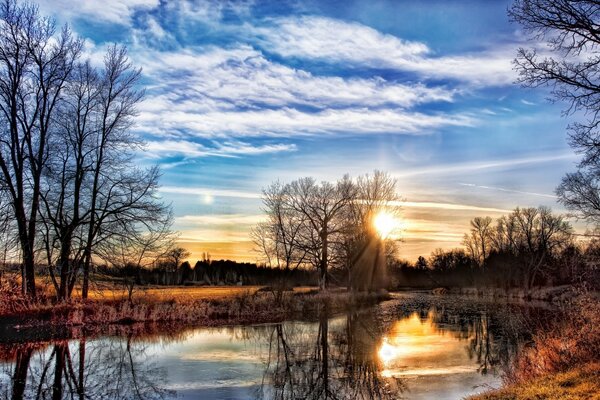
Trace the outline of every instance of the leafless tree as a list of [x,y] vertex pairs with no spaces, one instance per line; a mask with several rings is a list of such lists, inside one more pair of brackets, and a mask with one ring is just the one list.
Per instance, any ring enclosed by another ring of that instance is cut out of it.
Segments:
[[522,284],[527,295],[539,275],[551,265],[552,259],[557,256],[560,251],[573,243],[573,235],[572,228],[562,215],[554,215],[548,207],[539,207],[537,208],[517,208],[510,214],[498,219],[492,242],[494,246],[489,250],[497,253],[511,255],[514,263],[509,271],[513,273],[516,268],[522,280]]
[[303,214],[290,207],[288,195],[285,185],[279,182],[275,182],[263,190],[263,210],[266,214],[268,220],[260,224],[255,228],[252,235],[256,246],[261,250],[270,266],[275,266],[289,271],[297,268],[305,262],[307,257],[307,249],[301,243],[301,239],[306,220]]
[[334,255],[330,253],[333,236],[340,234],[345,230],[348,224],[348,220],[343,218],[344,212],[356,195],[356,187],[347,175],[335,183],[323,182],[319,184],[312,178],[303,178],[286,185],[285,190],[286,207],[298,213],[305,221],[302,241],[304,250],[307,254],[319,257],[318,266],[320,273],[320,288],[325,290],[328,286],[328,270],[331,259]]
[[516,0],[509,12],[510,17],[519,24],[535,43],[544,43],[545,49],[519,49],[515,65],[520,74],[519,82],[529,87],[550,87],[553,101],[562,101],[568,104],[564,114],[569,115],[581,112],[583,117],[569,126],[570,142],[572,147],[583,156],[577,172],[567,174],[556,191],[561,202],[584,218],[597,223],[600,222],[600,205],[598,193],[600,176],[600,134],[598,127],[600,120],[600,29],[600,2],[592,0],[573,1],[569,0]]
[[[282,267],[287,270],[297,268],[302,265],[313,266],[320,271],[320,285],[323,290],[327,287],[328,270],[331,266],[345,269],[349,276],[353,265],[364,264],[365,254],[370,253],[376,246],[378,255],[383,248],[382,241],[375,231],[372,219],[377,212],[384,211],[392,215],[398,212],[400,199],[396,192],[396,181],[387,174],[376,170],[373,175],[364,175],[353,181],[348,175],[334,183],[327,182],[317,183],[313,178],[304,178],[285,185],[277,181],[263,191],[263,202],[267,221],[260,224],[253,230],[252,236],[257,248],[263,253],[269,265]],[[378,269],[371,263],[360,277],[371,283]],[[384,248],[391,252],[395,249],[392,243]],[[385,265],[385,257],[380,257],[380,261]]]
[[349,286],[353,287],[362,286],[370,289],[377,285],[377,281],[383,281],[387,260],[392,258],[396,252],[396,239],[392,237],[384,238],[376,231],[373,222],[375,215],[383,211],[391,218],[399,218],[401,199],[397,191],[397,181],[388,174],[381,171],[375,171],[372,175],[366,174],[357,178],[355,182],[355,197],[347,208],[345,217],[350,221],[341,241],[340,248],[348,274]]
[[20,5],[14,0],[4,0],[0,5],[0,167],[4,188],[8,193],[17,228],[25,278],[23,288],[32,297],[36,296],[34,261],[35,241],[37,230],[42,174],[49,157],[49,145],[56,128],[55,119],[64,87],[72,72],[82,47],[82,42],[74,38],[67,26],[57,33],[54,21],[40,16],[37,7],[30,5]]
[[482,266],[489,255],[492,247],[494,229],[493,226],[493,221],[491,217],[476,217],[470,222],[471,228],[469,233],[464,235],[463,243],[472,259],[480,266]]

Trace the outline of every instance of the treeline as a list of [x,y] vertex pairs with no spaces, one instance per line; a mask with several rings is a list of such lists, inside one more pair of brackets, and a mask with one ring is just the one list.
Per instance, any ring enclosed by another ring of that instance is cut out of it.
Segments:
[[192,266],[187,260],[175,268],[167,264],[158,265],[153,269],[144,268],[131,264],[119,267],[109,265],[99,266],[95,269],[99,274],[128,280],[132,283],[138,285],[266,285],[275,287],[314,286],[319,282],[316,270],[300,269],[288,270],[252,263],[245,263],[228,260],[199,260]]
[[58,28],[53,20],[40,15],[36,6],[11,0],[1,0],[0,5],[0,245],[3,261],[18,261],[21,266],[22,293],[36,298],[36,276],[48,276],[59,300],[69,299],[76,285],[81,285],[83,298],[87,297],[91,270],[94,263],[117,263],[125,257],[139,265],[164,253],[172,243],[170,210],[156,196],[159,174],[158,168],[139,169],[134,162],[134,156],[144,143],[130,129],[137,113],[136,108],[145,93],[139,87],[141,71],[129,62],[125,47],[109,46],[101,66],[96,67],[83,57],[83,40],[75,36],[68,27]]
[[414,264],[404,261],[396,261],[391,265],[394,286],[427,287],[479,287],[522,288],[527,296],[532,288],[538,286],[552,286],[566,284],[584,284],[595,289],[600,288],[600,236],[586,241],[577,240],[572,228],[562,215],[554,215],[546,206],[537,208],[516,208],[512,213],[494,220],[489,217],[477,217],[470,222],[471,229],[463,238],[464,249],[435,250],[428,259],[421,257]]

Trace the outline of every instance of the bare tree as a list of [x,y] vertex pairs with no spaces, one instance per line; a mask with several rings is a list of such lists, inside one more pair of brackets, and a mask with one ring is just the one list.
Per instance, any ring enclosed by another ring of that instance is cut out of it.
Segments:
[[261,250],[270,266],[275,266],[289,271],[297,268],[305,262],[307,257],[307,249],[301,243],[302,235],[306,220],[304,214],[289,206],[288,193],[285,186],[279,182],[275,182],[263,190],[263,210],[267,216],[267,221],[258,225],[254,230],[252,235],[256,246]]
[[561,202],[587,220],[600,222],[600,204],[598,196],[600,181],[600,134],[598,127],[600,120],[600,29],[600,2],[592,0],[573,1],[569,0],[516,0],[509,12],[509,16],[521,26],[534,42],[546,44],[544,49],[519,49],[515,64],[520,74],[519,82],[528,87],[550,87],[554,101],[562,101],[567,103],[566,115],[582,112],[584,116],[581,120],[569,125],[570,145],[584,157],[579,166],[579,171],[566,175],[557,190]]
[[66,26],[57,35],[54,21],[40,16],[37,7],[30,5],[18,5],[15,0],[4,0],[0,5],[0,167],[4,187],[7,191],[16,221],[25,277],[23,289],[32,297],[36,296],[34,262],[42,173],[49,157],[49,142],[55,128],[56,111],[61,101],[62,90],[71,74],[82,47],[82,42],[74,38]]
[[538,276],[550,266],[553,258],[557,256],[560,251],[572,244],[573,237],[572,228],[562,215],[554,215],[549,208],[545,207],[537,208],[517,208],[510,214],[498,220],[493,242],[493,252],[511,255],[515,263],[512,269],[518,268],[524,289],[527,295]]
[[172,248],[164,254],[164,258],[174,271],[180,266],[184,259],[188,258],[192,254],[188,250],[182,247],[176,247]]
[[471,228],[469,233],[464,235],[463,243],[472,259],[480,266],[483,266],[485,261],[489,255],[492,247],[493,235],[494,232],[493,227],[493,221],[491,217],[476,217],[470,222]]
[[347,175],[335,183],[325,182],[318,184],[313,178],[303,178],[286,185],[285,191],[286,207],[302,215],[305,221],[302,241],[304,250],[309,255],[313,255],[313,260],[318,256],[318,266],[320,273],[320,289],[328,289],[328,270],[331,257],[332,237],[343,232],[347,228],[348,220],[343,217],[345,209],[355,197],[356,187]]
[[[328,269],[333,266],[345,269],[348,273],[348,280],[353,265],[358,264],[373,247],[377,248],[377,255],[384,247],[374,228],[373,217],[377,212],[384,211],[390,214],[397,213],[400,199],[396,192],[396,181],[387,174],[376,170],[373,175],[363,175],[353,182],[348,175],[334,183],[327,182],[317,183],[313,178],[303,178],[286,185],[276,182],[263,191],[264,210],[267,216],[267,221],[260,224],[253,230],[252,236],[257,248],[263,253],[269,265],[281,267],[287,270],[297,268],[302,265],[311,265],[319,270],[321,290],[328,287]],[[371,262],[364,278],[370,283],[379,271]],[[386,249],[393,253],[395,247],[391,244]],[[382,256],[380,260],[384,266],[386,257]]]
[[375,170],[372,175],[366,174],[357,178],[355,182],[356,191],[355,197],[346,210],[346,217],[350,222],[341,241],[340,251],[344,254],[344,262],[348,272],[348,284],[352,287],[362,286],[370,289],[384,281],[387,260],[392,258],[396,252],[396,239],[391,237],[381,237],[375,229],[373,221],[378,213],[385,213],[390,218],[399,218],[401,197],[397,194],[397,181],[384,172]]

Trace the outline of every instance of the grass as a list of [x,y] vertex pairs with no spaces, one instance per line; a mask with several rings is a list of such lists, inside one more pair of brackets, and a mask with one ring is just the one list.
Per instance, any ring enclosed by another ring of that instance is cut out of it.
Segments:
[[592,363],[569,370],[565,372],[554,373],[516,385],[510,385],[507,387],[470,398],[474,400],[539,400],[543,399],[566,400],[600,400],[600,363]]
[[310,318],[318,316],[323,310],[329,313],[344,311],[348,309],[375,303],[387,297],[387,293],[362,293],[355,296],[343,290],[333,290],[322,293],[310,287],[302,287],[287,291],[257,286],[158,287],[136,288],[130,298],[125,288],[108,286],[92,291],[89,299],[83,300],[76,297],[64,302],[57,302],[43,287],[37,301],[31,301],[21,295],[18,285],[4,283],[0,289],[0,322],[25,329],[42,326],[62,326],[91,328],[116,324],[151,323],[174,323],[198,326],[276,322],[292,318]]
[[550,399],[567,400],[600,399],[600,300],[584,294],[569,309],[566,318],[535,334],[532,345],[519,355],[505,377],[505,388],[473,397],[472,400],[525,400]]
[[[258,292],[264,286],[201,286],[187,287],[173,286],[171,287],[160,286],[156,287],[135,287],[133,298],[154,301],[168,301],[174,299],[207,300],[232,298],[248,294],[252,295]],[[89,300],[120,300],[128,298],[127,290],[114,285],[111,287],[98,288],[89,293]],[[307,292],[316,288],[312,287],[296,287],[293,291],[297,293]],[[80,297],[80,291],[75,288],[74,293],[75,298]]]

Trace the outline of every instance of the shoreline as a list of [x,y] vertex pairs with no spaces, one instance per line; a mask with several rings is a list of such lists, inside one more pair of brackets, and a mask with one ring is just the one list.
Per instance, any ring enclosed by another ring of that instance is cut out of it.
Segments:
[[38,336],[35,332],[43,331],[51,337],[55,336],[52,332],[65,332],[69,330],[79,330],[83,332],[99,332],[117,330],[121,327],[149,325],[166,327],[175,326],[182,329],[186,327],[213,327],[267,323],[278,323],[287,320],[316,318],[322,313],[333,314],[350,310],[372,306],[391,298],[387,291],[367,293],[352,293],[343,289],[324,292],[285,292],[279,293],[263,291],[216,299],[198,299],[182,297],[163,300],[138,298],[131,301],[125,299],[117,300],[102,300],[72,301],[51,306],[33,307],[19,314],[0,316],[0,343],[7,343],[16,337],[25,340]]

